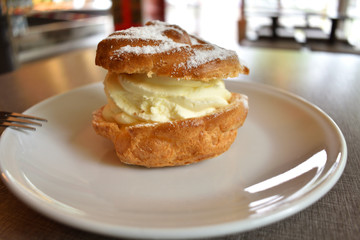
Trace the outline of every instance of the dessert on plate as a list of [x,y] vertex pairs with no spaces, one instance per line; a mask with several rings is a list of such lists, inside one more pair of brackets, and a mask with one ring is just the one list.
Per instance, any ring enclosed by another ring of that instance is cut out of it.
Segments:
[[177,26],[158,21],[152,21],[141,27],[134,27],[113,33],[98,44],[95,63],[108,70],[104,83],[105,92],[108,100],[107,104],[94,112],[92,123],[96,133],[109,139],[114,143],[116,153],[122,163],[147,167],[161,167],[185,165],[214,157],[226,151],[234,141],[239,127],[243,125],[248,113],[248,101],[247,96],[237,93],[231,93],[225,88],[224,79],[250,73],[249,69],[239,61],[237,54],[233,51],[224,49],[190,34]]

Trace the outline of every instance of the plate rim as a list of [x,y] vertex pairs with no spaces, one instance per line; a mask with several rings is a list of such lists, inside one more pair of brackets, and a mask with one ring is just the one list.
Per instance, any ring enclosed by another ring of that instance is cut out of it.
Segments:
[[[326,119],[335,131],[341,145],[340,152],[342,153],[335,170],[322,181],[318,183],[311,191],[307,191],[301,198],[296,200],[297,204],[292,204],[292,208],[285,208],[260,218],[237,220],[223,223],[211,224],[204,226],[173,228],[150,228],[126,226],[111,224],[100,223],[91,219],[81,218],[76,218],[63,212],[53,208],[49,205],[45,205],[41,206],[41,200],[25,188],[17,184],[7,169],[3,169],[3,161],[0,157],[1,178],[10,191],[14,193],[22,202],[34,209],[38,212],[58,222],[87,231],[104,235],[117,237],[142,238],[176,239],[181,238],[194,238],[213,237],[253,230],[279,221],[289,217],[305,209],[315,203],[331,190],[340,178],[346,166],[348,152],[345,138],[341,130],[334,120],[324,111],[314,104],[302,97],[288,91],[262,83],[250,82],[237,79],[231,79],[224,81],[233,84],[242,84],[267,90],[276,95],[280,94],[286,97],[291,98],[316,110],[316,112]],[[50,102],[56,99],[78,91],[87,91],[93,88],[97,88],[101,86],[101,82],[96,82],[81,86],[45,99],[27,109],[24,113],[30,113],[33,109]],[[12,129],[5,129],[0,138],[0,155],[2,152],[4,139],[6,140],[8,134],[11,134]]]

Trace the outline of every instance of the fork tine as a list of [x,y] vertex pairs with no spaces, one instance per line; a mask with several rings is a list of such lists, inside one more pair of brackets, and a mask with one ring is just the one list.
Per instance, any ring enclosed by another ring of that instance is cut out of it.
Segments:
[[28,120],[24,118],[12,117],[8,117],[4,120],[6,121],[11,122],[21,123],[30,124],[41,126],[42,126],[42,124],[37,122]]
[[11,112],[7,112],[8,117],[9,116],[18,117],[22,118],[35,120],[47,122],[47,120],[43,118],[32,116],[19,113]]
[[40,121],[47,122],[47,120],[46,119],[37,117],[14,112],[0,111],[0,126],[5,127],[10,127],[18,129],[23,129],[36,130],[36,128],[28,125],[42,126],[42,124],[36,121]]
[[20,129],[24,128],[26,129],[35,131],[36,129],[36,128],[21,124],[19,124],[11,122],[2,122],[1,121],[0,126],[7,127],[12,127]]

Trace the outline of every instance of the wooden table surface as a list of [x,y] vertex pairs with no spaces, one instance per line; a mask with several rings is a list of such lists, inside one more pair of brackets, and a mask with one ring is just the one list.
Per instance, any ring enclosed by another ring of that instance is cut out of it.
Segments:
[[[266,84],[294,93],[313,103],[325,111],[338,125],[342,131],[347,142],[348,152],[347,164],[342,176],[333,189],[317,202],[306,209],[282,221],[248,232],[220,237],[214,239],[358,239],[360,231],[360,57],[355,55],[336,54],[315,52],[262,49],[238,48],[239,56],[246,61],[251,70],[250,77],[240,77],[246,80]],[[0,110],[5,110],[21,112],[35,104],[47,98],[90,83],[103,81],[106,71],[94,65],[95,49],[91,48],[68,53],[51,58],[25,64],[15,71],[11,73],[0,75]],[[0,184],[0,239],[113,239],[111,238],[79,230],[53,221],[33,210],[15,197],[1,181]]]

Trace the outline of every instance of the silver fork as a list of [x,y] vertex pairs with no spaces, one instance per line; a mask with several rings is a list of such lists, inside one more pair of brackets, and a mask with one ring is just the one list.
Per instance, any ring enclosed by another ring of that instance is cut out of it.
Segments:
[[28,115],[26,115],[19,113],[3,111],[0,111],[0,126],[5,127],[10,127],[14,128],[32,130],[36,130],[36,128],[31,126],[41,126],[43,125],[39,122],[47,122],[47,120],[46,119]]

